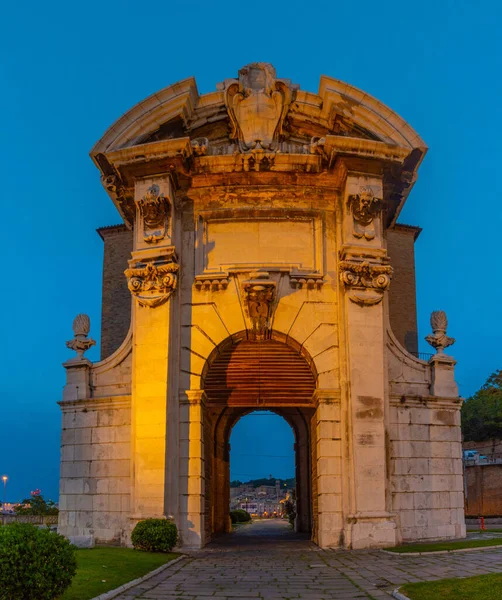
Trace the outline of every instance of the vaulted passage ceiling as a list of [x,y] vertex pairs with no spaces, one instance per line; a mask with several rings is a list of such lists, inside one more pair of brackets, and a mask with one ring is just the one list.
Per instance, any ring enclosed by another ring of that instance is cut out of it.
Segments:
[[312,401],[312,395],[315,389],[315,381],[314,376],[306,360],[295,350],[286,344],[273,340],[257,342],[244,341],[224,347],[210,366],[204,379],[204,389],[206,393],[208,404],[216,405],[247,406],[253,407],[258,406],[309,405]]

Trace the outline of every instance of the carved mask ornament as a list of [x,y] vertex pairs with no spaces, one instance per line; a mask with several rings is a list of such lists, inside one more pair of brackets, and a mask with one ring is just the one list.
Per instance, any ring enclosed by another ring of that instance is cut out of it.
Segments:
[[282,127],[292,99],[292,92],[290,87],[285,81],[276,79],[276,73],[274,67],[267,63],[252,63],[242,68],[239,72],[239,82],[231,83],[227,88],[225,94],[225,102],[232,124],[232,131],[229,138],[238,141],[241,152],[256,150],[275,151],[282,131]]
[[371,186],[364,186],[360,188],[359,194],[349,195],[348,200],[348,206],[351,211],[353,219],[353,236],[359,239],[364,238],[367,240],[371,240],[375,238],[375,234],[374,219],[378,214],[381,209],[382,199],[375,197]]
[[168,232],[169,224],[169,212],[170,206],[169,202],[160,191],[159,186],[154,184],[148,189],[146,194],[138,201],[138,205],[143,221],[143,238],[145,242],[154,244],[165,238]]

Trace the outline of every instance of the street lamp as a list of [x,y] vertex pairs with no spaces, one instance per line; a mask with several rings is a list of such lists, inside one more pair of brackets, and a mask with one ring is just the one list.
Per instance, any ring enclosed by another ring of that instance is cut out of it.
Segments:
[[5,509],[6,493],[6,487],[8,479],[8,476],[4,475],[3,475],[1,479],[2,479],[4,487],[3,496],[3,500],[2,511],[3,513]]

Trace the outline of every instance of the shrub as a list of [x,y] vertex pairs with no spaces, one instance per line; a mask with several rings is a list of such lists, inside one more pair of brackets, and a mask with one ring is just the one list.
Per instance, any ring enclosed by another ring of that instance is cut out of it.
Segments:
[[53,600],[58,597],[69,587],[76,572],[76,560],[73,546],[62,536],[45,528],[41,529],[29,524],[14,523],[0,528],[0,600]]
[[178,540],[178,533],[176,525],[171,521],[163,519],[157,519],[151,518],[137,523],[132,533],[131,540],[135,549],[153,552],[170,552],[176,544]]
[[238,523],[249,522],[251,519],[251,515],[246,511],[242,509],[237,509],[230,512],[231,521],[233,524]]

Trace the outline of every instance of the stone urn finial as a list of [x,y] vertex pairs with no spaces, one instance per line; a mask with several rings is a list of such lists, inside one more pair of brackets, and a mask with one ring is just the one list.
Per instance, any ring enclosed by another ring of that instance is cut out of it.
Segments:
[[427,336],[425,339],[429,344],[435,348],[438,355],[444,354],[444,349],[449,346],[455,343],[455,339],[447,336],[446,332],[448,324],[446,313],[440,310],[438,311],[433,311],[431,314],[430,322],[433,333]]
[[90,329],[90,319],[88,315],[84,314],[78,314],[74,320],[72,325],[74,336],[72,340],[66,342],[66,346],[72,350],[76,351],[78,360],[82,359],[85,352],[97,343],[94,340],[88,337]]

